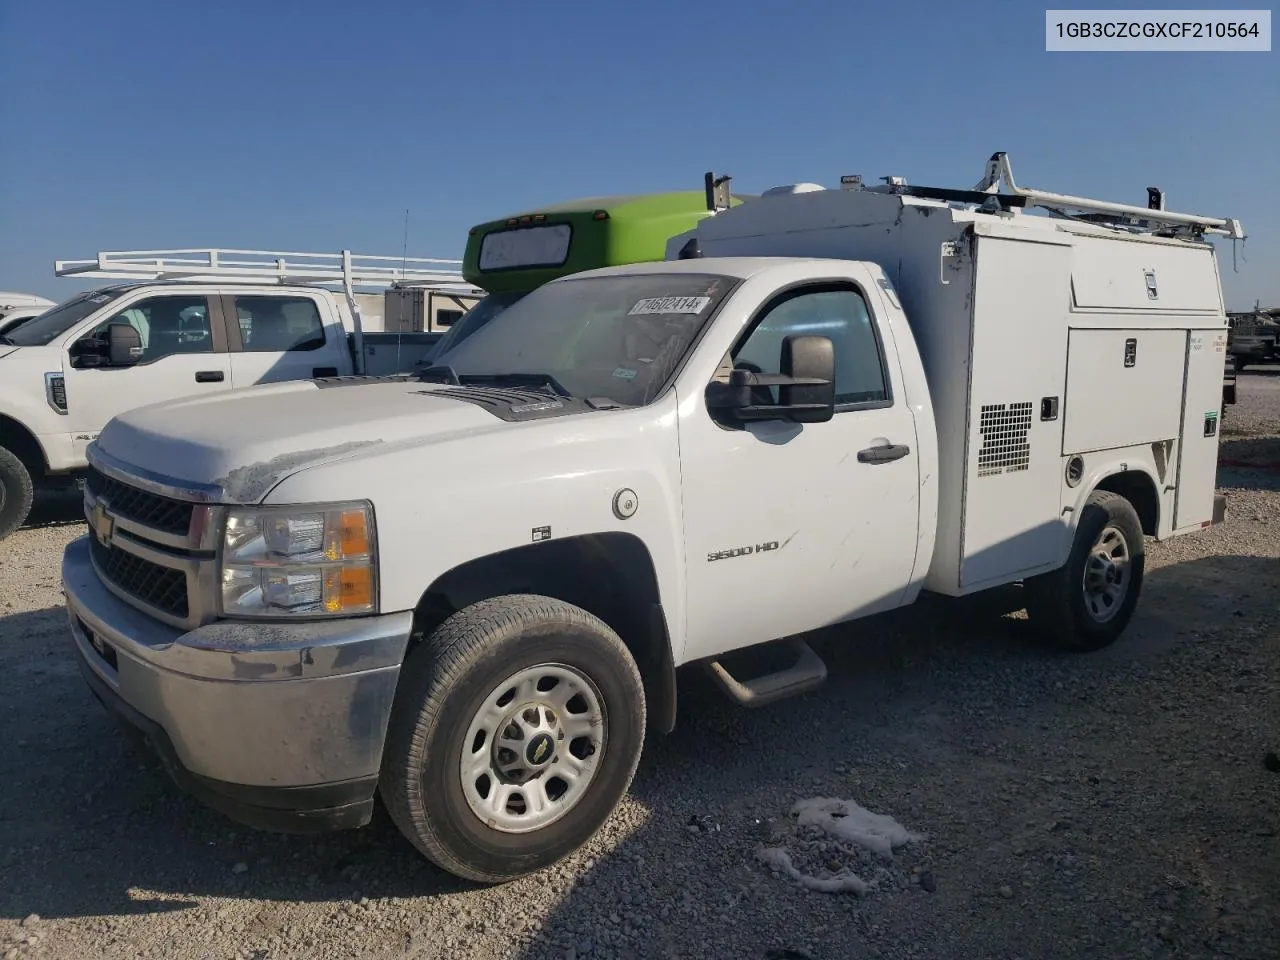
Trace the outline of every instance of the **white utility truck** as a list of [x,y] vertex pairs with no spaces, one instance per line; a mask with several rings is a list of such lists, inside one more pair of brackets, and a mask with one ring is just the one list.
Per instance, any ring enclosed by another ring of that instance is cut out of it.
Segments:
[[[412,370],[443,334],[366,333],[361,321],[361,287],[408,284],[453,293],[480,294],[462,280],[458,261],[224,250],[104,252],[87,261],[59,261],[54,268],[59,276],[122,279],[134,281],[82,292],[0,337],[0,540],[24,523],[36,488],[64,486],[84,476],[86,447],[113,416],[133,407],[190,398],[208,399],[240,387],[287,380]],[[342,284],[336,292],[323,284]]]
[[[703,663],[737,701],[753,706],[814,687],[826,669],[802,634],[912,603],[923,589],[952,598],[1021,581],[1034,623],[1065,649],[1090,651],[1115,641],[1130,620],[1143,582],[1144,536],[1165,538],[1206,528],[1226,511],[1214,488],[1226,318],[1209,234],[1241,235],[1239,223],[1017,189],[1000,154],[973,192],[906,186],[789,187],[722,211],[723,179],[712,179],[715,214],[672,243],[672,260],[588,271],[545,283],[414,375],[308,380],[135,410],[112,419],[89,449],[88,535],[67,546],[62,569],[75,656],[96,696],[147,736],[179,783],[234,819],[269,829],[336,829],[367,823],[377,790],[401,830],[427,858],[460,876],[493,883],[539,869],[573,851],[601,826],[630,785],[647,729],[673,730],[677,666]],[[752,646],[795,656],[755,677],[730,656]]]

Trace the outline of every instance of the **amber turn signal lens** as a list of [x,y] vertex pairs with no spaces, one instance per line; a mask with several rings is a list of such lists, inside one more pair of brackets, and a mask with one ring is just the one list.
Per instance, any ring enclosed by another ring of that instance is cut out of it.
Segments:
[[371,567],[354,567],[342,569],[340,589],[340,594],[343,609],[365,609],[371,607],[373,603],[373,580]]
[[369,532],[367,528],[367,514],[363,511],[344,511],[341,515],[339,523],[340,540],[343,559],[350,559],[364,557],[369,554]]
[[373,570],[367,566],[337,568],[326,571],[324,589],[324,607],[328,613],[362,613],[373,609]]

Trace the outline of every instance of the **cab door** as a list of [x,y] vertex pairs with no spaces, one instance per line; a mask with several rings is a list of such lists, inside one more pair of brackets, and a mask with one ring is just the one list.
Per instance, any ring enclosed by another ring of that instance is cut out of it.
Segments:
[[221,299],[228,322],[233,386],[237,389],[258,384],[335,376],[348,371],[350,364],[342,355],[349,351],[345,333],[339,324],[325,326],[316,297],[303,294],[225,293]]
[[[82,461],[85,449],[111,418],[136,407],[194,396],[221,393],[231,388],[231,372],[225,329],[210,297],[201,293],[157,294],[130,302],[84,332],[69,345],[64,364],[68,427],[74,456]],[[138,331],[143,349],[141,360],[129,366],[87,365],[81,341],[86,337],[103,336],[112,322],[126,322]]]
[[[919,515],[919,460],[913,415],[905,403],[903,383],[884,318],[874,315],[862,288],[853,281],[792,286],[759,309],[723,364],[765,373],[779,373],[783,337],[816,333],[833,339],[836,364],[836,413],[828,422],[801,424],[778,420],[737,425],[716,422],[702,400],[682,404],[680,439],[687,573],[686,661],[896,607],[901,603],[915,566]],[[777,396],[761,397],[758,403],[778,403]]]

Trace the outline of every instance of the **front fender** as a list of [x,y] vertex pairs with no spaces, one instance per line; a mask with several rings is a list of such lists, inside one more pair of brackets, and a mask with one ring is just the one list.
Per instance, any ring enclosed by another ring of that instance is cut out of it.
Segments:
[[50,365],[47,370],[37,364],[26,362],[20,354],[0,359],[0,445],[11,445],[5,442],[5,434],[18,434],[22,439],[11,443],[16,446],[35,444],[45,465],[53,470],[67,469],[72,466],[67,438],[66,417],[53,409],[46,398],[45,373],[61,372],[58,365]]
[[[377,528],[380,609],[385,613],[414,609],[426,589],[441,576],[471,561],[533,543],[613,532],[629,534],[641,540],[651,557],[677,663],[684,646],[684,566],[675,391],[650,406],[632,410],[602,411],[525,423],[515,430],[403,444],[300,471],[283,480],[266,499],[270,504],[365,499],[373,501]],[[635,511],[615,510],[615,497],[628,490],[636,503]]]

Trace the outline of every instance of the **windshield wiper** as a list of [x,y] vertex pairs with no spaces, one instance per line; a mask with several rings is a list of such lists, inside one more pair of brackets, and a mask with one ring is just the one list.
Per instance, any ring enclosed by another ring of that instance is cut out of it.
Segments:
[[420,380],[426,381],[431,380],[442,382],[454,385],[462,385],[459,376],[449,364],[430,364],[415,371],[414,375]]
[[460,386],[464,384],[521,386],[546,389],[565,398],[572,398],[572,394],[554,377],[548,374],[532,373],[459,374],[448,364],[430,364],[415,371],[414,376],[420,380],[440,382]]
[[549,388],[554,392],[565,398],[571,398],[572,394],[554,377],[548,374],[534,373],[503,373],[501,374],[463,374],[459,379],[463,383],[521,386],[527,386],[537,388]]

